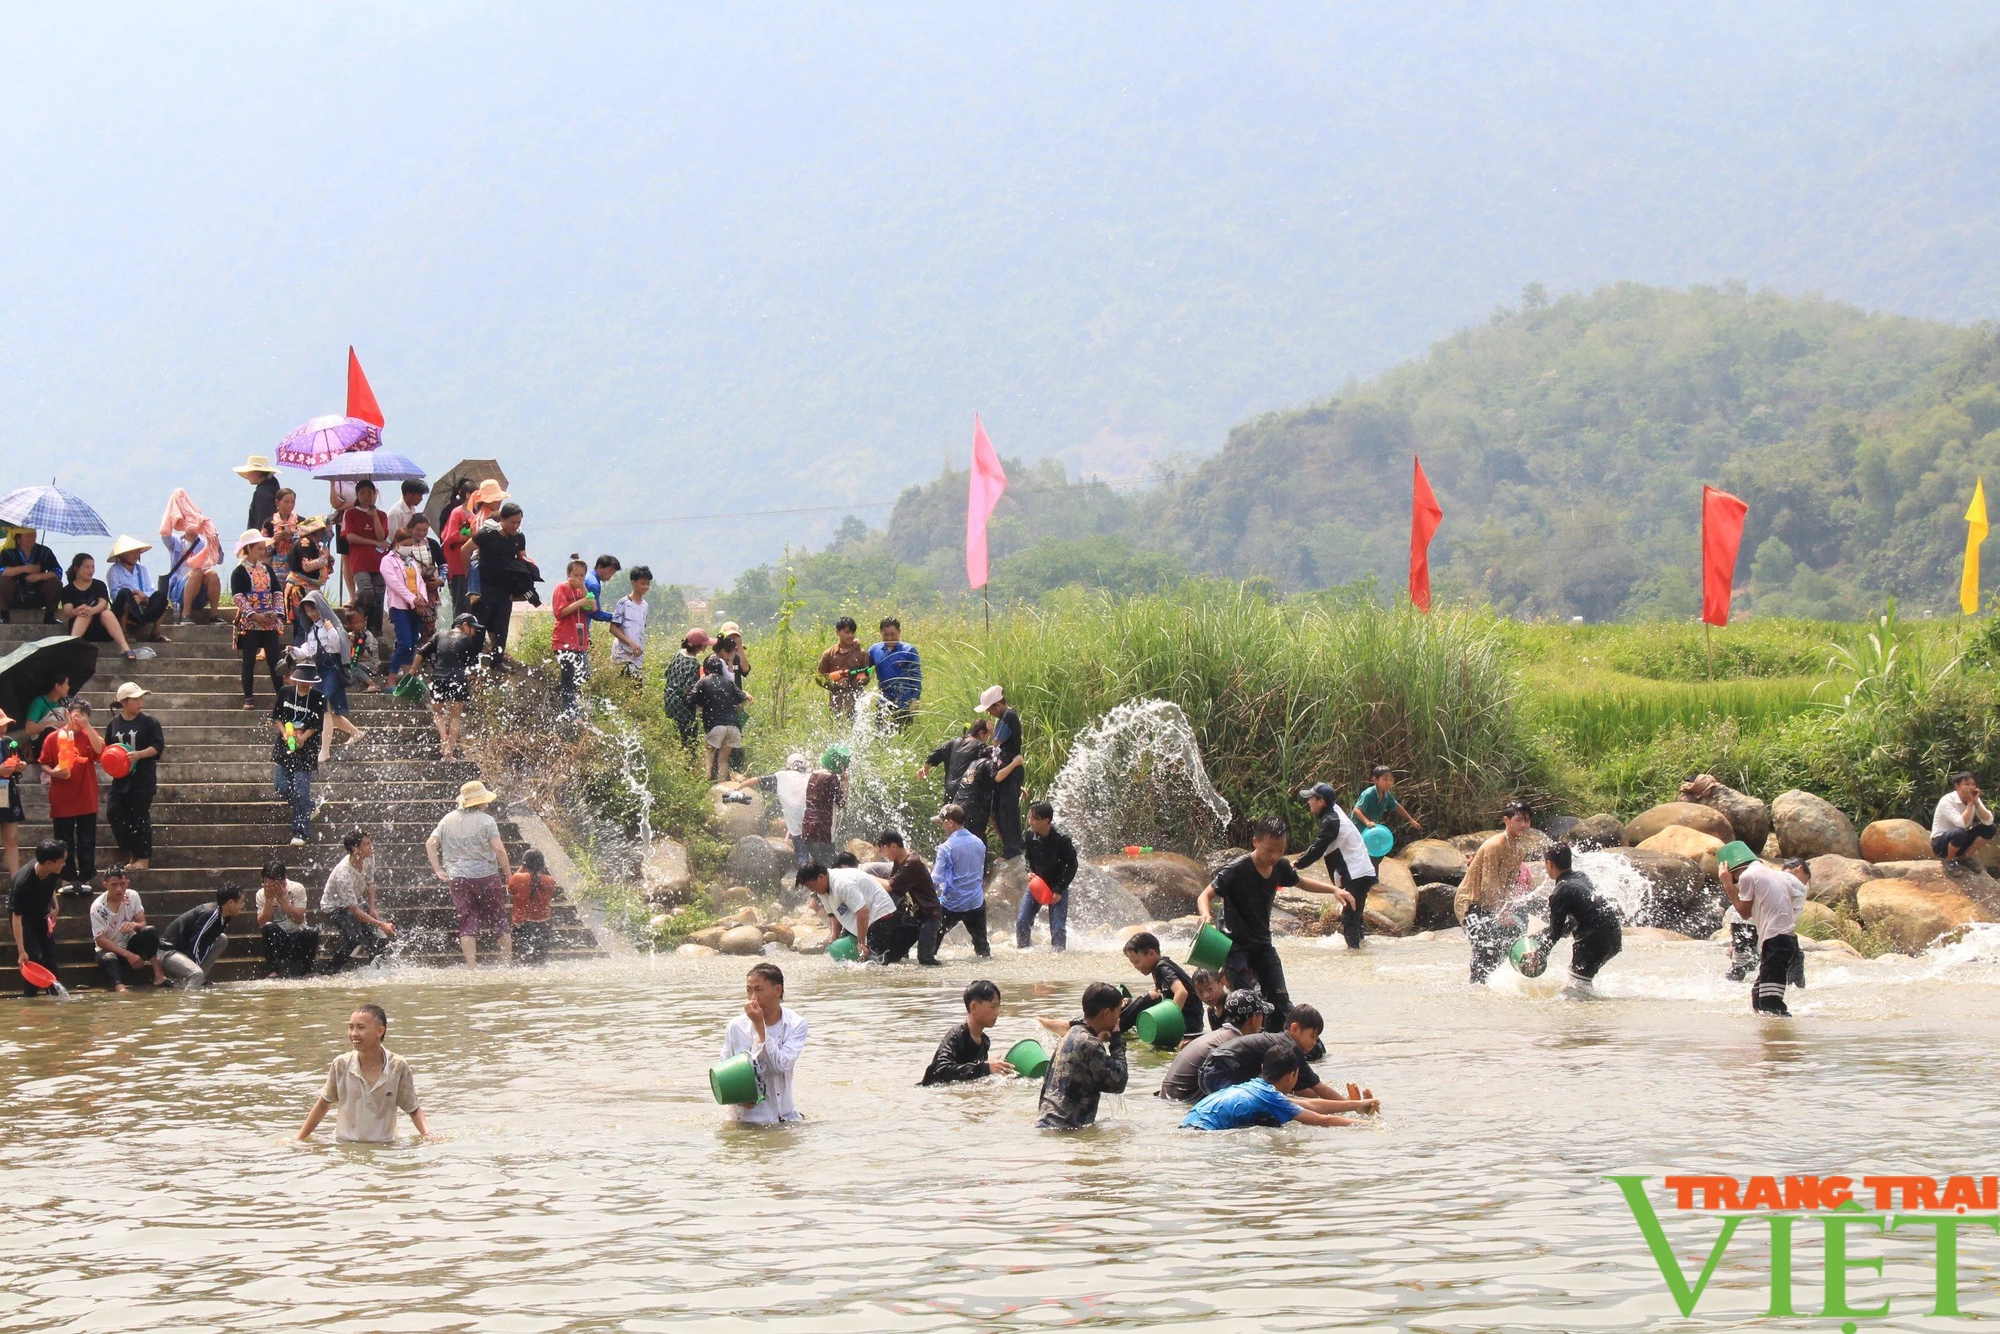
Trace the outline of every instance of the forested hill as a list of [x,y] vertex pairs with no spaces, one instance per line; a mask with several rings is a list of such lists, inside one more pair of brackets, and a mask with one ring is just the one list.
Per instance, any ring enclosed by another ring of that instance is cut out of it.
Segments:
[[[1624,284],[1550,301],[1540,291],[1433,346],[1426,356],[1301,410],[1270,414],[1235,428],[1220,451],[1137,493],[1064,483],[1051,465],[1021,470],[995,521],[995,597],[1033,597],[1065,584],[1154,589],[1191,574],[1268,579],[1281,591],[1310,590],[1372,577],[1394,590],[1406,574],[1412,455],[1420,455],[1446,516],[1433,551],[1435,586],[1444,597],[1479,597],[1515,614],[1606,619],[1690,615],[1696,606],[1699,493],[1704,481],[1728,488],[1751,503],[1739,581],[1756,613],[1856,615],[1891,594],[1913,605],[1946,606],[1956,587],[1964,509],[1976,476],[2000,477],[2000,334],[1866,312],[1836,302],[1727,288],[1674,291]],[[883,533],[851,521],[833,548],[793,564],[809,600],[909,603],[961,595],[962,472],[905,493]],[[731,605],[754,617],[773,601],[774,569],[746,574]]]

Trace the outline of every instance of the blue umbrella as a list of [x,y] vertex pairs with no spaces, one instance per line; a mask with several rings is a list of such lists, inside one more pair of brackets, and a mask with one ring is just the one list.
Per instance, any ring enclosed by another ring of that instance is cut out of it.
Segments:
[[390,480],[423,479],[426,475],[422,468],[407,457],[382,449],[355,450],[336,456],[325,466],[314,471],[311,476],[320,480]]
[[52,485],[19,488],[0,499],[0,521],[14,526],[72,535],[94,535],[111,536],[110,531],[96,511],[81,499]]

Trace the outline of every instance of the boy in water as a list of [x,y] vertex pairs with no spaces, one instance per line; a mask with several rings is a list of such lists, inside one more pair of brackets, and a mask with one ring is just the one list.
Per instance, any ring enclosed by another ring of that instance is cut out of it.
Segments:
[[1565,935],[1574,935],[1568,991],[1574,995],[1587,995],[1593,990],[1594,978],[1603,965],[1622,951],[1622,932],[1616,911],[1599,896],[1589,878],[1573,868],[1572,845],[1560,841],[1551,844],[1544,852],[1544,867],[1554,886],[1549,901],[1549,930],[1534,952],[1545,959],[1550,948]]
[[397,1110],[406,1111],[419,1135],[429,1138],[430,1132],[417,1094],[414,1076],[404,1059],[383,1046],[388,1026],[386,1011],[377,1004],[363,1004],[350,1015],[347,1033],[352,1050],[333,1059],[326,1083],[297,1136],[301,1142],[309,1139],[328,1111],[337,1109],[335,1142],[390,1143],[395,1139]]
[[1295,1049],[1301,1062],[1295,1087],[1296,1094],[1318,1100],[1318,1110],[1337,1113],[1354,1111],[1373,1112],[1380,1106],[1371,1091],[1349,1084],[1346,1094],[1326,1084],[1307,1062],[1321,1047],[1324,1020],[1315,1007],[1301,1004],[1289,1011],[1285,1028],[1280,1032],[1257,1031],[1217,1045],[1204,1063],[1198,1080],[1204,1095],[1256,1078],[1268,1051],[1289,1046]]
[[1212,1030],[1220,1026],[1225,1020],[1224,1008],[1230,989],[1223,978],[1209,969],[1196,969],[1190,978],[1196,995],[1203,1004],[1208,1028]]
[[1299,793],[1318,822],[1317,839],[1292,862],[1295,869],[1305,868],[1324,855],[1330,881],[1335,885],[1337,898],[1344,888],[1347,897],[1342,898],[1342,933],[1349,949],[1361,949],[1364,937],[1364,913],[1368,892],[1377,882],[1376,867],[1363,842],[1359,827],[1340,810],[1334,789],[1322,781]]
[[1036,1129],[1075,1130],[1094,1124],[1102,1093],[1123,1093],[1128,1081],[1126,1053],[1119,1027],[1122,996],[1116,987],[1099,981],[1086,988],[1082,1000],[1083,1017],[1073,1020],[1044,1074]]
[[990,980],[977,980],[968,985],[962,995],[967,1019],[953,1028],[940,1043],[921,1081],[922,1086],[977,1080],[990,1075],[1006,1075],[1016,1073],[1007,1061],[991,1059],[991,1040],[987,1031],[997,1021],[1001,999],[1000,988]]
[[1377,764],[1370,770],[1370,783],[1363,787],[1357,796],[1354,808],[1354,816],[1364,829],[1380,824],[1386,825],[1390,815],[1400,814],[1413,831],[1423,832],[1424,827],[1398,800],[1394,793],[1396,779],[1390,766]]
[[[1223,928],[1233,941],[1224,963],[1224,974],[1232,988],[1254,988],[1282,1011],[1290,1007],[1283,967],[1271,936],[1270,917],[1277,890],[1298,885],[1298,873],[1283,855],[1290,832],[1284,820],[1268,816],[1256,822],[1251,829],[1252,853],[1235,859],[1217,871],[1198,897],[1197,906],[1202,924],[1214,925],[1214,901],[1221,899],[1226,910]],[[1353,896],[1336,884],[1335,897],[1351,908]]]
[[1140,931],[1131,936],[1123,948],[1124,955],[1135,970],[1148,976],[1154,984],[1154,989],[1125,1003],[1121,1011],[1120,1031],[1128,1031],[1135,1026],[1139,1015],[1164,999],[1170,999],[1183,1010],[1184,1042],[1200,1034],[1204,1017],[1203,1003],[1195,992],[1192,978],[1175,961],[1163,957],[1159,940],[1150,932]]
[[1454,899],[1454,911],[1463,924],[1470,947],[1470,981],[1482,984],[1506,956],[1525,926],[1519,903],[1529,892],[1528,857],[1539,852],[1545,836],[1532,828],[1532,810],[1523,801],[1511,800],[1502,809],[1502,832],[1486,840],[1472,857]]
[[1280,1127],[1294,1120],[1314,1126],[1358,1126],[1363,1122],[1315,1108],[1313,1099],[1300,1099],[1292,1095],[1299,1079],[1302,1060],[1297,1050],[1286,1045],[1274,1047],[1264,1054],[1260,1076],[1208,1095],[1194,1105],[1182,1122],[1180,1127],[1212,1132],[1258,1125]]
[[741,1053],[751,1055],[764,1097],[754,1104],[730,1106],[730,1118],[744,1124],[765,1125],[802,1120],[793,1100],[793,1076],[809,1035],[808,1023],[783,1002],[785,984],[783,972],[775,964],[761,962],[751,967],[746,977],[746,1004],[728,1026],[720,1057],[725,1061]]
[[1238,1037],[1261,1032],[1266,1021],[1275,1012],[1260,996],[1247,989],[1227,993],[1219,1013],[1211,1013],[1209,1030],[1183,1045],[1176,1055],[1158,1091],[1158,1097],[1184,1103],[1195,1103],[1204,1096],[1200,1083],[1201,1070],[1215,1048]]
[[1790,872],[1764,865],[1748,847],[1739,841],[1728,844],[1718,851],[1718,874],[1728,900],[1757,929],[1760,964],[1752,995],[1752,1010],[1790,1018],[1784,992],[1789,981],[1804,986],[1802,954],[1794,928],[1807,896],[1804,884]]

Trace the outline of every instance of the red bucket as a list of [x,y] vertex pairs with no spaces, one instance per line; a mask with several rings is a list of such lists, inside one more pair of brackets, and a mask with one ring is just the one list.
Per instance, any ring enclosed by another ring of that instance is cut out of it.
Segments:
[[1038,875],[1030,875],[1028,882],[1028,889],[1035,902],[1043,906],[1051,906],[1055,900],[1055,894],[1045,880]]
[[131,773],[132,763],[129,752],[122,745],[113,744],[105,746],[98,758],[105,772],[114,779],[122,779]]

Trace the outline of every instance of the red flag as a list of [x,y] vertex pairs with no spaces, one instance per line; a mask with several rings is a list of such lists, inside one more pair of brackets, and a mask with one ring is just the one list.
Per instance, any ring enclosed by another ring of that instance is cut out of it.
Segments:
[[1747,503],[1728,493],[1704,485],[1702,503],[1703,603],[1702,621],[1722,627],[1728,623],[1732,595],[1733,573],[1737,560],[1748,508]]
[[983,588],[988,582],[987,522],[1006,486],[1004,469],[985,432],[979,417],[975,413],[975,433],[973,445],[966,531],[966,570],[970,588]]
[[1409,581],[1409,590],[1412,601],[1419,610],[1428,613],[1432,604],[1429,573],[1428,547],[1441,522],[1442,513],[1418,459],[1413,454],[1414,472]]
[[368,422],[379,428],[385,426],[384,417],[352,347],[350,345],[347,385],[346,416]]

